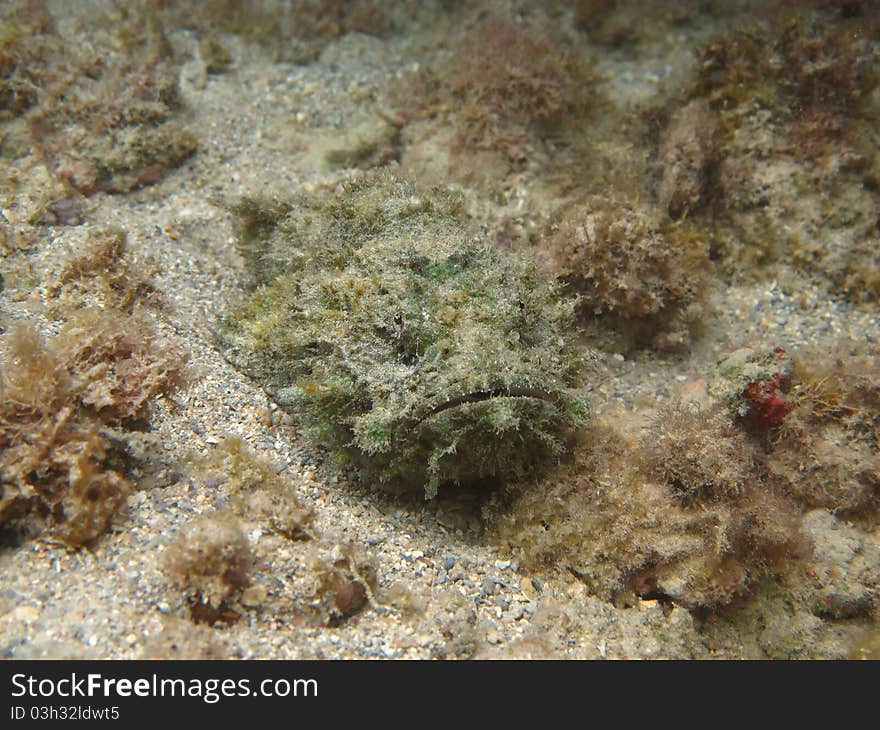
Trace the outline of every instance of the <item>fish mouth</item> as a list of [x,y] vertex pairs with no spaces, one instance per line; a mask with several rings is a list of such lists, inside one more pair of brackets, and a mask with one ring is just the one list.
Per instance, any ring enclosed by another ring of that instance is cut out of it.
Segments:
[[475,403],[501,398],[528,398],[546,401],[559,408],[559,399],[541,388],[506,388],[471,392],[457,396],[447,400],[432,408],[415,421],[411,427],[415,428],[440,413],[466,404]]

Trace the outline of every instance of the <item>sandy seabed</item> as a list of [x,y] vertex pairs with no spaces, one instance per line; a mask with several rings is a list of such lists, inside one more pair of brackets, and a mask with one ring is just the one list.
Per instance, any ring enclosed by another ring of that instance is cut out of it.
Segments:
[[[192,381],[186,389],[155,401],[147,430],[138,435],[142,458],[131,465],[134,490],[106,533],[86,547],[70,550],[45,537],[0,548],[0,655],[6,658],[622,658],[835,658],[851,656],[870,633],[878,608],[874,595],[880,576],[880,532],[825,509],[805,510],[802,529],[810,546],[809,570],[834,576],[816,589],[826,600],[860,607],[835,617],[772,582],[722,610],[695,610],[655,591],[611,602],[596,596],[565,564],[537,566],[486,524],[479,494],[446,492],[428,502],[419,494],[389,495],[330,465],[323,450],[300,436],[295,415],[282,412],[255,383],[222,358],[211,332],[218,317],[246,294],[247,274],[237,250],[234,218],[218,202],[246,194],[274,196],[321,190],[358,171],[329,165],[327,152],[374,128],[398,109],[401,77],[449,57],[450,39],[482,23],[478,10],[456,7],[436,25],[376,36],[353,31],[325,41],[309,63],[280,62],[272,50],[228,32],[217,35],[231,59],[222,73],[207,73],[197,31],[174,27],[166,34],[178,63],[180,98],[177,120],[193,133],[198,151],[154,183],[116,194],[101,191],[77,199],[77,225],[31,222],[58,173],[38,150],[2,162],[6,180],[0,221],[32,242],[4,256],[0,319],[4,331],[29,320],[49,336],[58,331],[50,283],[65,260],[85,250],[97,230],[121,228],[137,261],[155,261],[155,286],[163,303],[151,313],[161,335],[185,345]],[[716,260],[698,325],[684,350],[633,348],[623,339],[587,329],[583,336],[599,351],[589,388],[596,416],[636,436],[664,404],[697,391],[726,356],[742,348],[783,348],[789,354],[848,341],[872,345],[880,336],[876,299],[863,304],[783,256],[758,276],[729,273],[730,263]],[[246,513],[238,522],[254,561],[249,580],[215,624],[195,622],[191,596],[174,581],[167,556],[195,519],[230,506],[232,483],[216,467],[232,436],[265,462],[313,517],[312,540],[289,540]],[[582,44],[578,53],[593,60],[598,88],[623,117],[640,118],[694,72],[699,58],[691,51],[740,21],[710,14],[674,22],[617,46],[600,33],[581,38],[567,6],[552,19]],[[434,173],[450,161],[442,132],[423,119],[404,124],[388,165],[423,184],[443,182],[461,186],[472,217],[482,217],[491,236],[526,240],[570,194],[543,193],[537,161],[504,171],[503,194],[488,192],[486,181]],[[348,559],[351,544],[376,576],[360,610],[347,617],[346,595],[327,610],[316,581],[322,565]],[[81,3],[71,18],[57,14],[63,3],[49,3],[64,39],[88,38],[91,4]],[[825,236],[814,215],[792,205],[785,223],[792,237]],[[771,195],[791,169],[789,158],[761,163]],[[623,131],[601,153],[610,157],[626,140]],[[512,5],[498,3],[499,12],[528,19]]]

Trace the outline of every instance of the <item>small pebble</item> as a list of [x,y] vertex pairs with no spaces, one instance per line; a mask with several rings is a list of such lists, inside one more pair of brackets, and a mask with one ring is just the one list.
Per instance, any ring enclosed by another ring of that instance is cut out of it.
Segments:
[[267,596],[267,589],[262,584],[256,584],[249,587],[243,591],[241,600],[244,605],[251,608],[260,606],[265,600]]
[[24,606],[19,606],[14,609],[11,614],[14,619],[26,622],[35,622],[40,616],[40,610],[34,606],[28,605],[22,605]]

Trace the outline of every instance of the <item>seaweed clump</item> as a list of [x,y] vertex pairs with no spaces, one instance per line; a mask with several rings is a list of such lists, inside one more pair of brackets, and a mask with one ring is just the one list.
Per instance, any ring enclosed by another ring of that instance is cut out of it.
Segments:
[[880,356],[875,348],[868,349],[850,344],[839,348],[836,352],[806,351],[793,358],[790,395],[792,410],[780,428],[766,462],[771,478],[784,484],[787,492],[807,507],[829,509],[852,520],[876,524],[880,506],[880,385],[876,376],[880,369]]
[[870,525],[876,523],[880,501],[880,387],[877,382],[878,356],[876,347],[867,347],[850,342],[839,342],[834,349],[808,349],[790,356],[779,347],[766,351],[745,347],[728,355],[719,365],[718,375],[708,389],[724,404],[740,430],[750,435],[760,446],[759,457],[764,477],[805,509],[824,508],[852,520]]
[[90,234],[87,247],[80,254],[69,257],[47,288],[49,295],[62,301],[65,306],[93,306],[120,311],[130,314],[137,308],[143,306],[158,305],[161,299],[153,278],[156,272],[155,265],[149,261],[138,260],[128,245],[126,232],[118,229],[97,230]]
[[[18,118],[26,122],[32,144],[52,172],[81,194],[90,195],[98,191],[124,192],[157,182],[170,169],[179,165],[196,150],[196,138],[176,119],[182,106],[177,80],[178,66],[159,19],[140,7],[110,10],[106,15],[95,9],[83,10],[84,39],[60,31],[44,1],[30,0],[20,3],[0,20],[0,123]],[[7,124],[4,131],[14,136],[21,134],[17,126]]]
[[316,534],[312,525],[313,515],[298,499],[287,481],[268,463],[254,457],[243,441],[235,437],[228,437],[211,455],[207,460],[199,458],[194,460],[194,466],[208,484],[225,483],[226,497],[231,513],[241,518],[260,523],[262,527],[288,540],[295,541],[312,539]]
[[550,269],[580,295],[580,311],[586,318],[601,317],[604,322],[628,333],[636,344],[652,343],[663,350],[687,343],[692,329],[701,319],[708,279],[709,263],[706,245],[695,233],[684,226],[659,222],[643,207],[630,204],[613,196],[592,196],[561,209],[548,227],[541,254]]
[[440,121],[440,131],[450,127],[454,130],[448,146],[452,164],[461,173],[479,172],[473,165],[473,154],[479,155],[479,164],[496,162],[493,153],[507,166],[520,166],[544,151],[543,140],[560,141],[570,132],[582,132],[581,123],[589,114],[597,99],[595,88],[597,77],[583,60],[539,24],[520,24],[500,18],[489,18],[459,41],[452,58],[411,76],[396,93],[405,119]]
[[0,525],[6,539],[43,533],[71,546],[88,543],[104,532],[132,489],[125,472],[124,433],[148,416],[152,400],[172,393],[184,383],[183,369],[186,357],[180,348],[159,339],[150,321],[142,315],[125,315],[113,310],[86,310],[75,313],[57,337],[46,343],[32,326],[17,325],[5,337],[4,365],[0,379]]
[[831,288],[855,301],[877,300],[880,282],[876,249],[876,191],[880,174],[880,159],[877,155],[877,90],[879,81],[875,23],[867,22],[868,10],[854,5],[851,17],[835,5],[819,3],[816,7],[780,8],[768,13],[769,18],[716,38],[699,53],[700,75],[691,93],[710,108],[717,121],[716,177],[711,190],[715,253],[742,271],[782,260],[831,284]]
[[[314,524],[314,513],[302,503],[291,480],[282,475],[276,466],[255,456],[241,439],[230,437],[206,457],[192,457],[193,483],[213,492],[216,510],[194,519],[168,546],[164,557],[173,584],[182,590],[191,621],[213,625],[232,625],[249,609],[263,609],[276,615],[293,612],[295,620],[337,627],[375,601],[377,570],[372,558],[357,547],[321,533]],[[267,562],[273,562],[278,570],[279,555],[291,560],[286,570],[297,575],[296,587],[277,591],[258,580]]]
[[105,67],[100,66],[91,73],[69,79],[46,91],[40,109],[29,120],[33,139],[50,169],[86,197],[100,190],[117,194],[156,183],[170,170],[178,166],[196,151],[196,137],[175,118],[181,106],[175,64],[167,57],[163,39],[160,35],[141,57],[122,59]]
[[166,564],[173,581],[186,593],[190,602],[190,614],[194,623],[221,624],[229,625],[239,620],[239,614],[228,604],[232,597],[251,583],[250,574],[253,563],[253,556],[246,537],[239,524],[232,516],[218,513],[200,517],[189,524],[167,555]]
[[517,549],[526,565],[534,569],[563,568],[581,580],[594,595],[624,605],[638,598],[663,598],[692,609],[719,609],[749,595],[762,583],[788,571],[789,563],[805,555],[805,542],[799,531],[799,513],[784,497],[760,482],[752,450],[737,436],[731,420],[722,412],[705,412],[675,403],[659,413],[640,441],[634,443],[609,423],[596,423],[589,442],[538,487],[517,490],[512,504],[498,508],[492,516],[495,531]]
[[838,343],[835,354],[807,350],[790,357],[780,349],[743,348],[725,357],[702,394],[694,390],[691,401],[666,403],[636,437],[625,418],[591,423],[589,437],[569,461],[541,480],[539,488],[512,487],[507,503],[499,495],[488,511],[497,535],[513,546],[532,569],[562,568],[574,574],[598,597],[627,604],[635,597],[667,599],[691,609],[715,611],[754,597],[757,608],[765,589],[783,596],[790,605],[821,618],[848,618],[876,614],[875,532],[879,490],[877,348]]
[[38,100],[37,88],[40,82],[40,69],[45,65],[48,49],[45,37],[53,32],[53,20],[42,2],[22,2],[17,7],[4,10],[0,19],[0,122],[4,122],[19,116],[34,106]]
[[558,287],[523,256],[498,254],[486,241],[468,232],[458,197],[443,189],[421,192],[404,180],[383,172],[344,184],[333,194],[297,196],[285,203],[260,204],[252,199],[232,207],[242,218],[240,247],[256,280],[265,282],[246,302],[231,311],[218,326],[219,342],[232,361],[255,376],[280,405],[296,414],[313,440],[330,448],[342,463],[351,462],[378,481],[399,487],[422,488],[432,498],[442,483],[515,479],[555,460],[565,449],[568,436],[587,419],[588,405],[576,391],[585,358],[568,335],[575,303],[562,297]]

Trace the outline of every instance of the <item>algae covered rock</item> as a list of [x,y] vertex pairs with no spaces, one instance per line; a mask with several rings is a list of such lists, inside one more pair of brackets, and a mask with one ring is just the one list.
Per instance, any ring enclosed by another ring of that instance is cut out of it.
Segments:
[[601,317],[608,327],[629,333],[635,344],[652,343],[656,348],[668,350],[686,344],[704,313],[710,264],[706,244],[696,232],[683,226],[662,224],[646,205],[630,202],[618,194],[589,196],[559,210],[546,231],[540,254],[549,269],[580,295],[581,313],[586,320]]
[[517,478],[558,457],[565,449],[567,437],[588,417],[588,403],[576,393],[585,358],[568,336],[575,303],[561,297],[558,287],[528,259],[498,251],[467,229],[460,200],[447,190],[419,191],[409,183],[384,172],[344,184],[334,193],[300,195],[284,203],[245,200],[231,207],[241,218],[240,248],[259,287],[248,300],[230,312],[218,326],[219,342],[231,361],[256,377],[279,404],[299,417],[306,434],[332,450],[341,463],[350,462],[378,481],[401,487],[422,487],[433,498],[441,484]]
[[20,117],[24,127],[14,124],[0,132],[8,152],[19,156],[32,148],[55,176],[86,197],[98,192],[125,193],[157,182],[196,152],[197,138],[183,123],[183,104],[178,81],[180,65],[160,17],[143,3],[130,3],[111,8],[79,8],[75,24],[60,7],[53,13],[43,2],[23,2],[11,13],[0,12],[0,123]]

